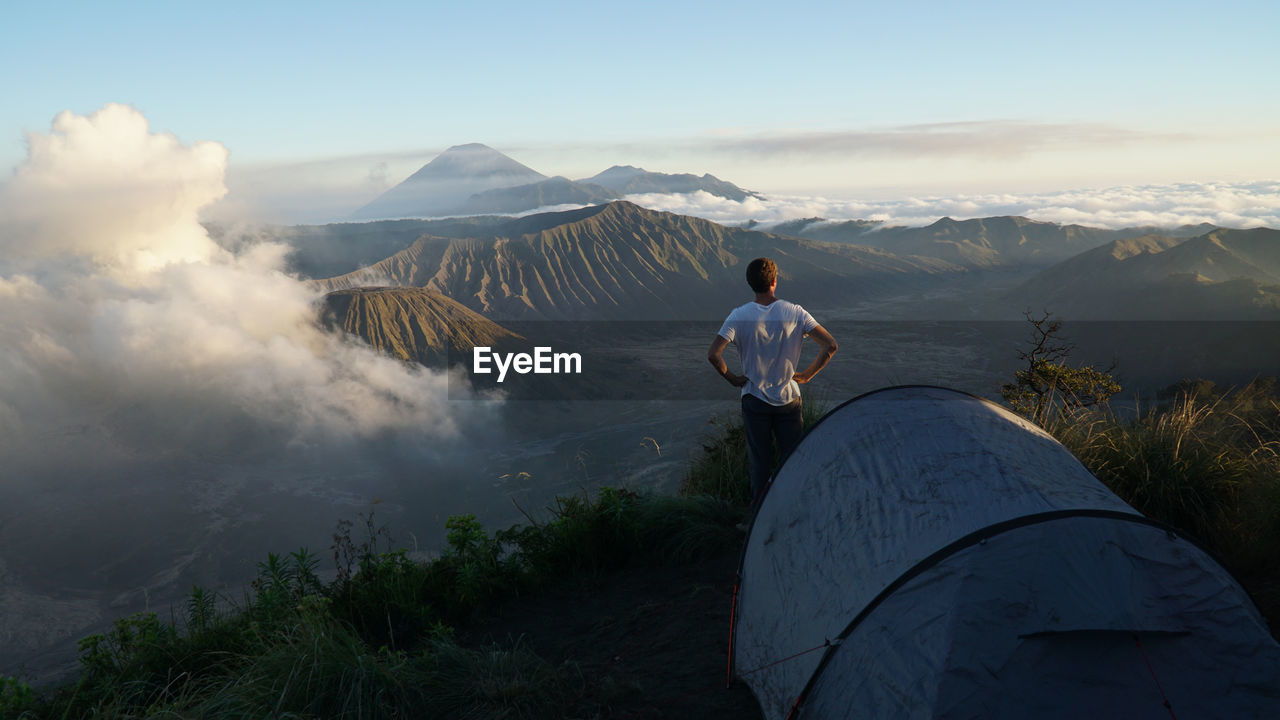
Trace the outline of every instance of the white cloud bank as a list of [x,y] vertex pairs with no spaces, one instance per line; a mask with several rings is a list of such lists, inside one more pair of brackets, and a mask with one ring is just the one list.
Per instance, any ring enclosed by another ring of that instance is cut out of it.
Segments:
[[[250,437],[304,445],[397,431],[423,439],[454,437],[460,431],[458,405],[448,405],[446,376],[413,368],[320,330],[313,321],[317,293],[282,271],[285,246],[264,243],[234,254],[213,243],[198,222],[199,210],[223,196],[227,151],[216,143],[183,144],[171,135],[152,133],[143,115],[128,106],[110,105],[89,116],[59,114],[48,133],[29,136],[29,157],[0,190],[0,461],[18,453],[39,455],[41,439],[86,425],[128,451],[154,456],[201,447],[212,452]],[[482,412],[480,403],[468,403],[470,412]]]
[[945,216],[960,219],[1019,214],[1036,220],[1110,228],[1147,225],[1167,227],[1203,223],[1239,228],[1265,226],[1280,229],[1280,180],[1244,183],[1183,183],[1164,185],[1121,186],[1108,188],[1020,194],[1011,193],[912,197],[900,200],[870,201],[794,196],[771,196],[764,200],[751,198],[739,203],[702,192],[678,195],[648,194],[628,196],[629,200],[650,208],[705,218],[719,223],[735,225],[754,220],[765,225],[805,218],[820,217],[832,220],[863,219],[881,221],[889,225],[927,225]]
[[1185,133],[1146,132],[1102,123],[1043,123],[1007,120],[977,120],[905,125],[871,130],[852,130],[821,132],[789,132],[753,135],[728,134],[705,144],[708,150],[724,154],[756,156],[770,161],[786,156],[816,159],[876,157],[929,158],[964,156],[983,158],[1016,156],[1045,150],[1114,147],[1139,143],[1185,142],[1193,138]]

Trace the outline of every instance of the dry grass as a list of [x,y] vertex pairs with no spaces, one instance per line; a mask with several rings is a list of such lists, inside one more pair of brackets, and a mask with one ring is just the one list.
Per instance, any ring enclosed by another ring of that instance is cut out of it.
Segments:
[[1123,420],[1102,409],[1059,415],[1047,428],[1114,492],[1141,512],[1183,531],[1214,552],[1229,570],[1249,586],[1274,623],[1280,619],[1280,579],[1274,559],[1280,554],[1280,408],[1273,381],[1258,381],[1240,390],[1221,393],[1192,385],[1185,386],[1171,399],[1138,415],[1134,420]]

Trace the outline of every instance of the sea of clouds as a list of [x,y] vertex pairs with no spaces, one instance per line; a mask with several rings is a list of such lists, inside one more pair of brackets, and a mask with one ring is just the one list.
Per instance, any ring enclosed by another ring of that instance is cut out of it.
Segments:
[[926,226],[945,216],[957,219],[1018,215],[1042,221],[1110,228],[1153,225],[1163,227],[1205,223],[1234,228],[1264,227],[1280,228],[1280,180],[1240,183],[1188,183],[1130,186],[1019,194],[936,195],[877,201],[795,196],[771,196],[735,201],[701,192],[677,195],[657,194],[631,195],[627,199],[650,208],[705,218],[723,224],[738,225],[754,221],[766,226],[792,220],[818,217],[830,220],[861,219],[879,221],[887,225]]

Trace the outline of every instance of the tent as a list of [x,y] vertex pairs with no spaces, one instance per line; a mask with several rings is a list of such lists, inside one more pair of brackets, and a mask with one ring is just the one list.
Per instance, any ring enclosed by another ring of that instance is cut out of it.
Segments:
[[749,528],[734,605],[730,672],[751,686],[767,718],[1280,718],[1280,648],[1246,593],[1222,567],[1195,543],[1134,510],[1109,491],[1049,434],[989,401],[943,388],[912,386],[873,391],[837,407],[810,430],[776,474]]

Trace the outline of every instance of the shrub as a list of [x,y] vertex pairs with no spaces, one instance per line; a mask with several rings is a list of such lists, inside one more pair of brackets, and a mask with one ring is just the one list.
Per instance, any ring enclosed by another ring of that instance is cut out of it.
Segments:
[[1068,358],[1074,347],[1061,338],[1062,322],[1047,313],[1037,319],[1028,312],[1025,316],[1033,328],[1027,349],[1018,351],[1019,359],[1025,363],[1025,367],[1016,371],[1014,382],[1001,386],[1001,395],[1014,411],[1043,426],[1062,416],[1069,416],[1080,410],[1095,407],[1105,407],[1110,397],[1120,391],[1121,387],[1110,374],[1111,368],[1101,370],[1093,366],[1073,367],[1068,363]]
[[34,707],[35,697],[33,690],[29,685],[11,676],[0,676],[0,718],[17,718]]

